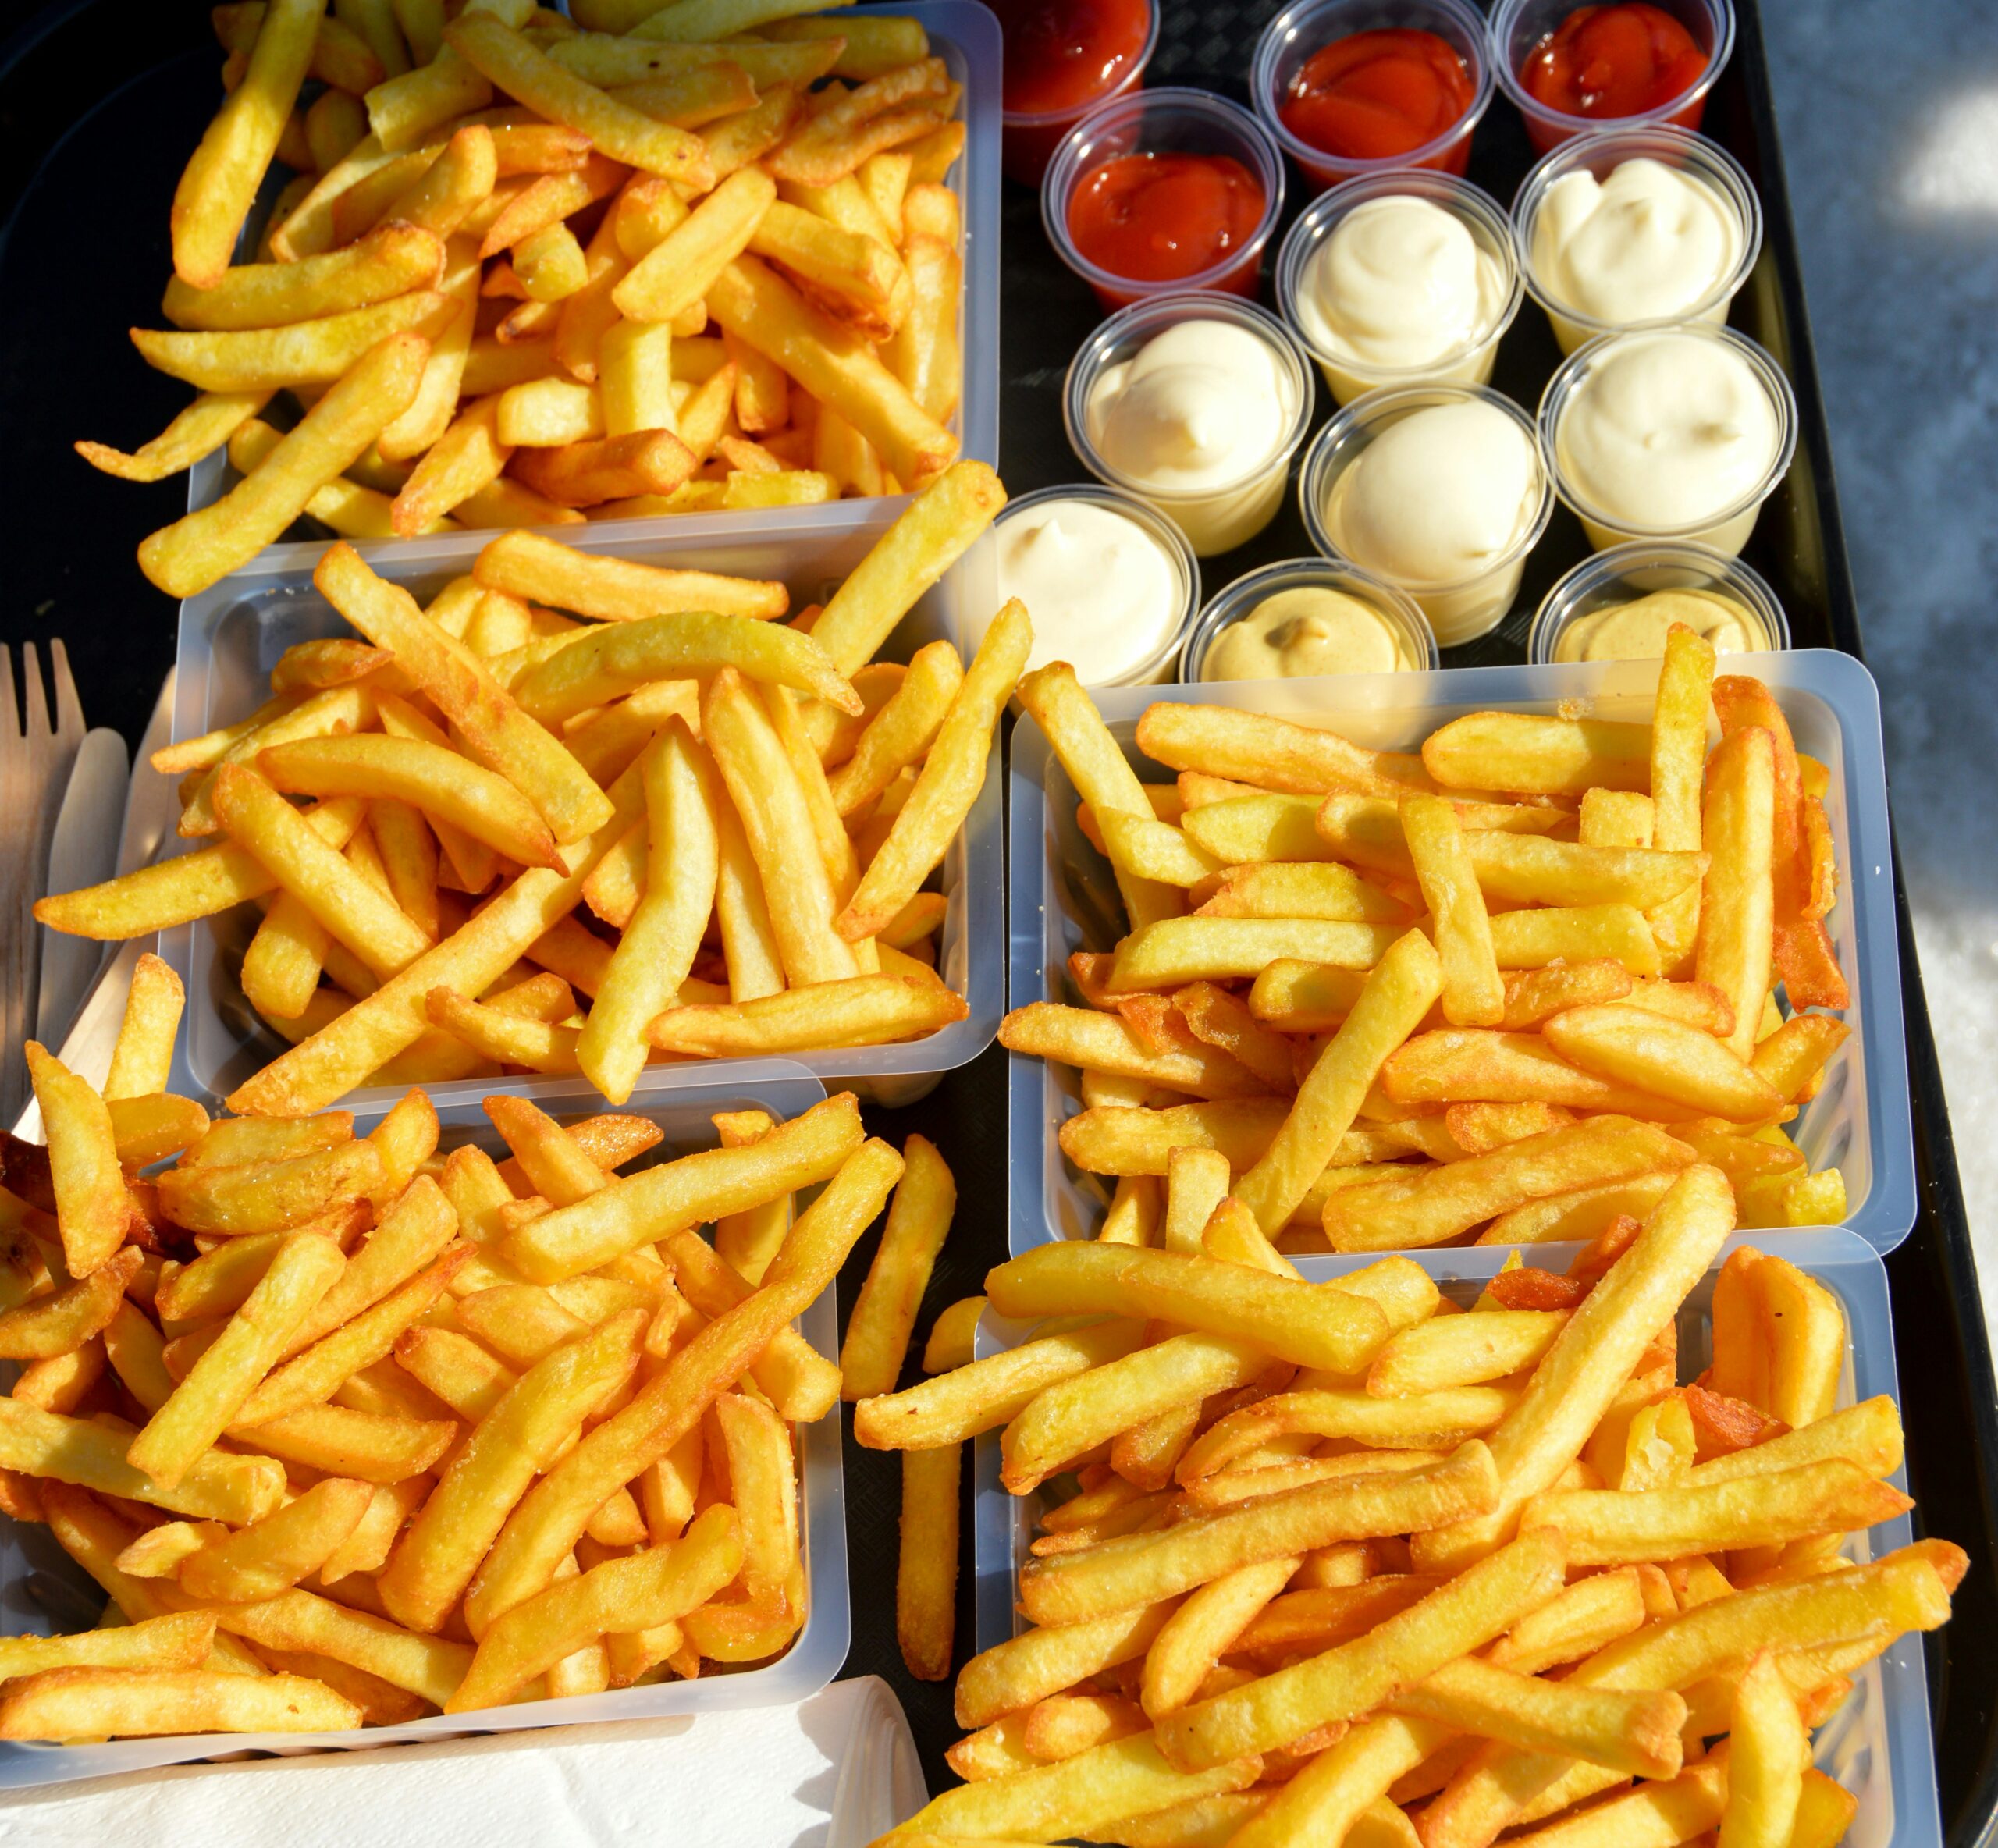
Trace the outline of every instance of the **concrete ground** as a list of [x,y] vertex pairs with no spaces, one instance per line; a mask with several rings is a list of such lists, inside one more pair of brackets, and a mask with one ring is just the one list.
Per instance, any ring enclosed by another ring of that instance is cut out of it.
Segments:
[[1992,611],[1998,577],[1998,9],[1982,0],[1764,0],[1763,18],[1845,520],[1871,666],[1882,684],[1893,812],[1989,1318],[1998,1334],[1998,796],[1990,773],[1998,733],[1998,631]]

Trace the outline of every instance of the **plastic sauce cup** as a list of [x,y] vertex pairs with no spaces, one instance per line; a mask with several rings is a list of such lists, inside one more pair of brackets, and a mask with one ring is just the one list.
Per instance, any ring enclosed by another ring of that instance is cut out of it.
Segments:
[[1191,546],[1179,527],[1143,499],[1113,486],[1091,482],[1053,485],[1009,500],[994,521],[994,538],[1002,537],[1006,524],[1028,512],[1056,503],[1080,501],[1127,519],[1150,538],[1166,556],[1174,574],[1178,599],[1175,617],[1164,641],[1107,678],[1090,682],[1097,685],[1147,685],[1172,681],[1200,604],[1201,586],[1198,563]]
[[[1461,176],[1467,169],[1474,131],[1490,103],[1495,89],[1484,20],[1477,9],[1460,0],[1294,0],[1273,18],[1258,41],[1250,77],[1250,95],[1257,115],[1304,174],[1321,188],[1377,172],[1429,167]],[[1310,56],[1335,41],[1363,31],[1397,28],[1428,31],[1449,44],[1461,57],[1471,78],[1472,97],[1463,116],[1442,133],[1403,155],[1376,159],[1349,159],[1306,142],[1284,126],[1278,112],[1293,77]]]
[[1758,345],[1730,329],[1691,322],[1666,331],[1673,336],[1725,342],[1746,361],[1767,394],[1777,424],[1777,443],[1771,461],[1754,489],[1740,499],[1687,525],[1645,527],[1599,508],[1563,469],[1558,440],[1562,418],[1575,393],[1596,367],[1626,341],[1658,338],[1661,329],[1602,336],[1577,350],[1554,372],[1540,402],[1538,420],[1543,454],[1558,496],[1579,518],[1592,547],[1600,552],[1638,539],[1691,541],[1730,557],[1739,553],[1752,531],[1761,506],[1780,483],[1794,457],[1797,438],[1797,402],[1788,380],[1769,354]]
[[1223,631],[1253,613],[1270,598],[1292,589],[1322,589],[1340,592],[1367,605],[1395,632],[1403,652],[1415,669],[1433,669],[1439,664],[1435,636],[1418,606],[1407,594],[1385,580],[1340,560],[1317,557],[1279,561],[1237,578],[1207,602],[1193,627],[1182,656],[1179,679],[1187,684],[1201,681],[1207,653]]
[[1552,514],[1553,493],[1544,455],[1531,421],[1513,401],[1488,387],[1444,385],[1417,386],[1370,393],[1342,410],[1324,427],[1307,453],[1300,475],[1299,506],[1311,540],[1322,554],[1347,562],[1331,528],[1328,510],[1340,478],[1383,429],[1417,411],[1447,404],[1478,400],[1499,410],[1514,421],[1534,450],[1540,490],[1534,508],[1506,553],[1477,573],[1460,579],[1435,582],[1393,580],[1422,611],[1441,647],[1456,646],[1486,634],[1504,620],[1516,595],[1526,559],[1544,533]]
[[[1344,407],[1367,391],[1425,383],[1486,384],[1491,375],[1500,339],[1516,316],[1523,293],[1510,223],[1490,195],[1452,175],[1427,170],[1408,170],[1374,174],[1346,182],[1321,195],[1295,222],[1280,248],[1276,271],[1277,299],[1283,318],[1315,359],[1337,403]],[[1419,366],[1402,368],[1372,367],[1335,354],[1314,340],[1301,306],[1308,283],[1310,264],[1353,209],[1376,199],[1404,196],[1420,197],[1449,212],[1463,224],[1479,249],[1497,261],[1502,277],[1502,304],[1494,319],[1470,341]]]
[[1736,27],[1730,0],[1649,0],[1651,3],[1676,18],[1708,55],[1705,69],[1693,86],[1653,110],[1623,117],[1597,117],[1574,115],[1549,108],[1527,94],[1518,75],[1529,54],[1586,0],[1500,0],[1490,18],[1488,60],[1495,69],[1497,84],[1523,119],[1529,139],[1538,151],[1545,152],[1571,137],[1616,129],[1670,124],[1690,130],[1699,128],[1707,95],[1725,67],[1733,47]]
[[1626,604],[1655,593],[1674,590],[1709,592],[1736,605],[1747,615],[1765,651],[1786,650],[1791,645],[1789,624],[1779,599],[1762,576],[1738,560],[1696,543],[1637,542],[1597,553],[1564,574],[1548,592],[1534,619],[1527,637],[1528,659],[1534,666],[1555,663],[1562,637],[1576,622],[1606,607]]
[[[1282,503],[1291,461],[1310,426],[1315,400],[1308,356],[1288,329],[1267,311],[1225,293],[1193,292],[1150,297],[1107,318],[1085,341],[1071,364],[1065,389],[1064,420],[1072,446],[1090,474],[1149,504],[1179,527],[1198,556],[1227,552],[1252,538],[1267,525]],[[1283,440],[1275,451],[1237,480],[1191,491],[1161,491],[1115,468],[1097,450],[1088,433],[1088,407],[1096,386],[1107,369],[1130,359],[1150,339],[1171,326],[1196,319],[1229,322],[1260,339],[1273,350],[1293,399],[1292,414]]]
[[1159,0],[1149,0],[1147,31],[1140,50],[1129,69],[1108,88],[1075,108],[1044,112],[1029,112],[1002,108],[1002,169],[1007,177],[1030,186],[1037,186],[1063,138],[1083,116],[1104,104],[1139,87],[1161,33]]
[[[1662,125],[1616,127],[1599,133],[1572,137],[1552,149],[1529,172],[1515,196],[1511,217],[1524,288],[1546,313],[1558,343],[1565,354],[1601,334],[1695,321],[1724,325],[1731,301],[1750,275],[1760,253],[1763,227],[1758,196],[1741,165],[1719,145],[1688,130]],[[1533,254],[1535,227],[1548,192],[1557,181],[1573,172],[1587,171],[1601,183],[1625,162],[1646,158],[1710,189],[1732,212],[1741,234],[1737,261],[1706,294],[1681,312],[1650,319],[1610,322],[1591,317],[1559,299],[1534,269]]]
[[[1111,311],[1150,296],[1194,290],[1217,290],[1253,297],[1257,291],[1262,253],[1278,222],[1284,200],[1285,178],[1280,150],[1264,126],[1242,108],[1210,92],[1186,87],[1141,90],[1093,108],[1061,140],[1041,182],[1041,211],[1045,231],[1058,257],[1093,289],[1104,307]],[[1239,162],[1261,186],[1264,204],[1257,226],[1249,240],[1206,268],[1183,277],[1150,281],[1122,276],[1092,261],[1075,246],[1068,224],[1072,201],[1091,175],[1110,161],[1129,155],[1164,153],[1226,156]]]

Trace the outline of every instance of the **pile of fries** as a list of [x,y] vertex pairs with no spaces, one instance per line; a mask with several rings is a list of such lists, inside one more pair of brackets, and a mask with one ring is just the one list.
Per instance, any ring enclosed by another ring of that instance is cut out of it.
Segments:
[[320,1732],[633,1685],[771,1660],[788,1649],[809,1614],[792,1428],[834,1409],[842,1372],[792,1328],[894,1192],[887,1229],[851,1324],[843,1363],[857,1383],[891,1381],[955,1203],[949,1169],[919,1137],[904,1157],[863,1132],[855,1097],[843,1093],[785,1124],[752,1111],[716,1117],[721,1147],[620,1175],[663,1135],[645,1118],[606,1114],[563,1126],[519,1096],[489,1097],[485,1113],[511,1154],[498,1162],[474,1143],[442,1153],[436,1109],[413,1089],[364,1138],[345,1111],[291,1119],[221,1118],[164,1091],[181,998],[172,972],[143,958],[102,1093],[35,1045],[28,1052],[47,1144],[0,1143],[0,1358],[22,1364],[0,1410],[0,1508],[47,1527],[116,1607],[108,1624],[76,1636],[0,1637],[0,1738],[53,1740],[197,1732]]
[[994,617],[968,666],[947,641],[923,646],[907,665],[873,659],[909,609],[988,524],[1005,496],[989,467],[960,462],[916,497],[830,599],[784,623],[785,585],[590,556],[524,531],[500,535],[424,609],[343,542],[325,554],[314,581],[358,635],[300,643],[276,663],[271,702],[240,722],[156,752],[154,769],[184,776],[180,835],[219,844],[36,904],[42,923],[94,939],[129,939],[254,903],[265,908],[240,964],[244,996],[291,1047],[229,1098],[240,1115],[305,1115],[367,1084],[432,1082],[511,1071],[585,1075],[613,1103],[628,1099],[648,1058],[773,1054],[915,1039],[965,1017],[966,1005],[934,967],[947,897],[926,887],[982,788],[994,729],[1027,659],[1031,631],[1017,602]]
[[[1154,704],[1137,726],[1139,749],[1180,773],[1176,784],[1143,784],[1065,664],[1029,674],[1019,689],[1083,801],[1083,826],[1109,858],[1129,919],[1115,951],[1069,959],[1081,1005],[1036,1002],[1008,1015],[999,1036],[1008,1047],[1080,1068],[1083,1110],[1061,1125],[1060,1146],[1079,1169],[1116,1180],[1102,1236],[1132,1245],[1158,1242],[1168,1165],[1189,1149],[1216,1152],[1263,1235],[1288,1249],[1349,1252],[1594,1239],[1621,1215],[1648,1213],[1696,1162],[1726,1175],[1741,1225],[1760,1228],[1838,1222],[1847,1203],[1838,1169],[1813,1172],[1785,1132],[1847,1036],[1848,993],[1825,924],[1837,884],[1822,766],[1801,754],[1768,687],[1748,676],[1716,677],[1711,645],[1679,625],[1670,634],[1651,724],[1478,712],[1442,725],[1413,753],[1367,751],[1328,731],[1218,705]],[[1709,711],[1718,715],[1721,742],[1708,754]]]
[[1075,1241],[1041,1246],[988,1274],[991,1309],[1043,1327],[1020,1345],[981,1359],[933,1353],[951,1371],[857,1408],[860,1441],[903,1450],[912,1471],[996,1429],[1010,1491],[1041,1494],[1040,1530],[1016,1583],[1028,1628],[966,1663],[956,1684],[959,1787],[882,1841],[1086,1839],[1143,1848],[1274,1848],[1340,1841],[1378,1848],[1486,1848],[1498,1838],[1537,1848],[1666,1848],[1683,1842],[1833,1848],[1858,1800],[1811,1766],[1811,1731],[1840,1708],[1862,1669],[1902,1636],[1943,1624],[1967,1556],[1933,1538],[1856,1564],[1843,1540],[1911,1508],[1887,1482],[1904,1455],[1899,1410],[1887,1397],[1838,1407],[1848,1335],[1837,1298],[1780,1256],[1737,1247],[1712,1278],[1711,1363],[1692,1384],[1677,1386],[1681,1306],[1708,1278],[1734,1222],[1733,1189],[1717,1167],[1685,1168],[1642,1222],[1623,1217],[1558,1276],[1509,1264],[1467,1310],[1405,1256],[1311,1283],[1267,1240],[1213,1151],[1174,1173],[1164,1249]]
[[[375,538],[695,510],[790,506],[919,489],[951,461],[961,381],[962,214],[946,178],[965,146],[958,90],[915,20],[877,15],[807,18],[824,0],[699,0],[574,9],[603,31],[524,1],[258,0],[213,9],[228,95],[183,176],[172,204],[169,331],[132,330],[142,357],[201,393],[163,432],[130,454],[92,442],[76,446],[95,467],[132,480],[163,479],[224,447],[242,480],[224,498],[150,536],[139,550],[147,577],[172,596],[197,595],[308,515],[339,535]],[[272,164],[290,169],[254,261],[235,263],[239,240]],[[280,392],[303,414],[287,432],[266,414]]]

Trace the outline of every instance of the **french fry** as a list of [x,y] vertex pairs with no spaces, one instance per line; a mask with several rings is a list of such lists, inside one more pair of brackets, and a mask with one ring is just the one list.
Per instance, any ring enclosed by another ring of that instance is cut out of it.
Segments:
[[902,1497],[898,1562],[896,1612],[898,1640],[905,1664],[917,1679],[935,1681],[948,1679],[955,1636],[959,1494],[962,1446],[953,1445],[904,1452],[901,1462]]
[[904,1147],[905,1172],[897,1189],[880,1243],[851,1313],[840,1358],[842,1397],[854,1400],[894,1390],[932,1267],[950,1228],[956,1201],[955,1179],[934,1145],[919,1135],[912,1135]]
[[646,1629],[676,1621],[697,1608],[734,1578],[744,1556],[740,1526],[734,1509],[720,1505],[702,1513],[681,1540],[627,1558],[608,1560],[578,1577],[558,1583],[499,1616],[482,1638],[471,1669],[444,1705],[455,1713],[498,1704],[587,1642],[614,1629]]
[[94,467],[126,480],[155,482],[184,471],[226,445],[234,433],[262,410],[272,393],[268,389],[228,393],[204,393],[179,414],[161,434],[129,453],[100,443],[80,440],[74,447]]
[[706,761],[682,720],[670,719],[640,761],[649,820],[645,891],[621,936],[577,1045],[578,1064],[613,1103],[626,1101],[645,1059],[647,1022],[670,1003],[692,966],[714,898],[719,854]]
[[343,1269],[345,1260],[332,1240],[314,1233],[293,1234],[222,1332],[129,1445],[128,1460],[156,1482],[170,1489],[187,1474],[225,1430],[270,1369],[286,1342]]
[[244,77],[210,126],[176,187],[172,217],[174,266],[177,275],[194,289],[211,288],[221,280],[311,62],[325,0],[270,0],[255,35]]
[[1709,762],[1702,809],[1702,834],[1712,860],[1702,894],[1695,965],[1698,979],[1717,988],[1733,1007],[1736,1025],[1725,1043],[1742,1061],[1752,1055],[1762,998],[1771,986],[1773,922],[1773,867],[1776,798],[1774,747],[1768,732],[1751,728],[1724,739]]
[[286,1491],[281,1466],[264,1459],[206,1452],[169,1485],[126,1460],[130,1427],[73,1418],[9,1398],[0,1401],[0,1467],[165,1509],[170,1512],[246,1525],[274,1511]]
[[202,1668],[175,1670],[66,1666],[29,1675],[0,1692],[0,1738],[54,1740],[205,1732],[265,1732],[341,1731],[362,1725],[361,1710],[315,1679],[293,1675],[268,1675],[258,1679]]
[[1422,748],[1423,766],[1438,784],[1447,788],[1507,791],[1541,795],[1577,795],[1592,787],[1644,791],[1649,789],[1651,732],[1648,726],[1513,713],[1481,713],[1452,721],[1431,734]]
[[1506,1011],[1505,997],[1477,867],[1453,808],[1443,798],[1414,795],[1403,800],[1401,822],[1425,904],[1435,918],[1444,1015],[1453,1025],[1468,1026],[1499,1025]]
[[25,1047],[25,1056],[44,1125],[54,1209],[67,1267],[73,1278],[84,1278],[111,1260],[126,1237],[133,1216],[108,1110],[98,1094],[33,1040]]

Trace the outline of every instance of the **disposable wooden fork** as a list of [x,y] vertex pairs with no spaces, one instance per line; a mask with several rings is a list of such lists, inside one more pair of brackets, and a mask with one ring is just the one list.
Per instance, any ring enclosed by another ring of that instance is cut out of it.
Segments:
[[4,1022],[4,1044],[0,1044],[0,1123],[15,1121],[30,1089],[21,1056],[30,1025],[36,1018],[40,938],[32,919],[32,905],[43,888],[51,838],[65,788],[86,728],[63,642],[58,639],[48,643],[52,710],[34,642],[23,645],[19,698],[12,652],[0,647],[0,1022]]

